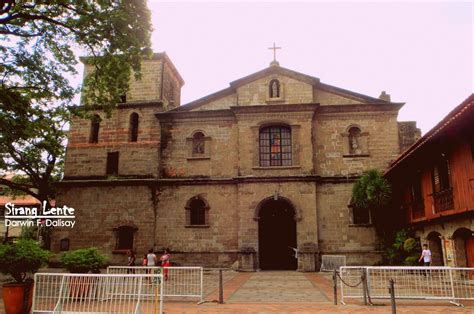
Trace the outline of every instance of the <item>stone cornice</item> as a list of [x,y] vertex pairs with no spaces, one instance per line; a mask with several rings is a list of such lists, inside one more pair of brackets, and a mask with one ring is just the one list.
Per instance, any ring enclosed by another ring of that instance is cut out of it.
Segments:
[[323,177],[315,175],[303,175],[299,176],[246,176],[222,178],[141,178],[121,178],[107,179],[103,177],[82,177],[68,178],[55,184],[59,187],[81,187],[104,186],[137,186],[141,185],[150,186],[169,186],[192,185],[221,185],[255,183],[291,182],[305,182],[328,183],[352,183],[360,176],[343,176]]
[[186,119],[199,118],[223,118],[225,117],[235,119],[235,116],[233,112],[227,109],[222,109],[220,110],[216,110],[194,111],[172,111],[156,113],[155,116],[160,120]]
[[351,104],[329,105],[321,105],[318,109],[318,113],[337,113],[358,112],[363,112],[386,111],[391,111],[396,112],[403,107],[404,103],[374,103],[370,104]]
[[233,106],[229,109],[233,112],[237,114],[256,113],[265,113],[288,112],[299,112],[308,111],[312,112],[319,108],[319,103],[308,103],[306,104],[292,104],[270,105],[265,105],[243,106]]

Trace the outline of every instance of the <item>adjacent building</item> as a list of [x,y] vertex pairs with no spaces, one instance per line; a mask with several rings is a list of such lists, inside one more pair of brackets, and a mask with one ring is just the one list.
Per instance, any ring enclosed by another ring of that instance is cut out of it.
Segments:
[[433,254],[433,265],[442,266],[474,267],[474,93],[452,111],[440,122],[393,162],[385,175],[392,183],[394,190],[394,199],[399,200],[397,208],[401,225],[412,227],[422,242],[428,244]]

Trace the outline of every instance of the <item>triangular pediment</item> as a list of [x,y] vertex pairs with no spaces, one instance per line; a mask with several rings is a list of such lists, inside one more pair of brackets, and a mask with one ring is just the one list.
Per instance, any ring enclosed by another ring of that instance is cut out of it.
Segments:
[[[276,65],[273,65],[264,69],[234,81],[230,82],[229,87],[174,109],[173,111],[219,110],[239,106],[247,106],[281,104],[318,103],[322,105],[349,104],[371,104],[382,103],[387,104],[391,102],[350,91],[334,86],[322,83],[319,78],[311,76]],[[269,85],[272,80],[278,80],[281,85],[281,95],[275,99],[269,93]]]

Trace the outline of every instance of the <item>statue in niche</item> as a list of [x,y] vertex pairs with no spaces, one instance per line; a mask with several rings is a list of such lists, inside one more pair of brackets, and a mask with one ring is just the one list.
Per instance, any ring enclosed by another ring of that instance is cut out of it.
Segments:
[[362,151],[361,148],[359,141],[360,133],[360,129],[359,129],[355,127],[349,130],[349,153],[352,154],[361,154]]
[[278,80],[273,80],[271,81],[270,92],[270,98],[279,98],[280,96],[280,88]]
[[204,136],[202,133],[198,133],[194,135],[193,140],[193,153],[196,154],[204,154],[205,150],[205,147]]

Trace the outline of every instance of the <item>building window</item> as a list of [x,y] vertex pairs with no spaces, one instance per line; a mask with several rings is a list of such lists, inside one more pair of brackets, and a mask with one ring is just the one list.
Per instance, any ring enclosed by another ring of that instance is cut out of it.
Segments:
[[363,225],[370,224],[371,222],[370,216],[370,212],[368,208],[364,208],[353,206],[352,205],[353,224],[358,225]]
[[361,138],[361,130],[357,127],[351,127],[348,132],[348,136],[349,140],[348,142],[349,146],[349,154],[353,155],[357,154],[361,154],[362,150],[361,149],[360,136]]
[[126,103],[126,98],[127,100],[126,94],[124,94],[120,96],[121,103]]
[[451,185],[450,170],[449,161],[443,153],[440,159],[439,158],[433,169],[432,176],[433,191],[434,209],[436,213],[443,211],[454,209],[453,192]]
[[136,227],[128,226],[121,226],[113,230],[116,232],[116,245],[115,249],[118,250],[131,250],[133,249],[134,239],[134,234],[137,229]]
[[204,134],[201,132],[197,132],[193,135],[192,142],[192,155],[195,156],[203,155],[205,152],[205,143]]
[[91,128],[89,140],[89,143],[98,143],[100,126],[101,119],[99,115],[97,115],[97,114],[93,116],[91,120]]
[[273,166],[292,166],[292,154],[291,131],[290,127],[284,127],[272,126],[260,130],[259,135],[260,166],[264,167]]
[[119,158],[119,152],[109,152],[108,154],[107,152],[107,157],[106,174],[109,175],[116,175],[118,174]]
[[135,112],[130,115],[129,128],[129,141],[132,142],[137,142],[138,137],[139,119],[139,115]]
[[280,98],[280,82],[276,79],[274,79],[270,81],[269,86],[269,98]]
[[208,214],[207,214],[209,207],[206,201],[199,196],[196,196],[188,200],[186,207],[187,213],[187,226],[207,226],[208,222]]
[[443,154],[436,164],[433,170],[433,182],[434,192],[438,192],[446,190],[450,188],[451,187],[450,178],[450,171],[449,162],[447,158]]

